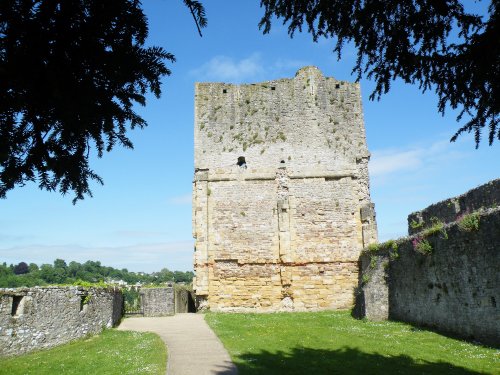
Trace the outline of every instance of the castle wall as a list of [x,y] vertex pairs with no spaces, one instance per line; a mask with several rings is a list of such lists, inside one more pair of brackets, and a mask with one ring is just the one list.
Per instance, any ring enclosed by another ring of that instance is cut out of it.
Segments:
[[367,166],[369,155],[366,146],[359,86],[323,76],[316,67],[300,69],[295,78],[272,81],[251,85],[234,85],[211,83],[196,85],[195,117],[195,174],[193,190],[193,234],[196,239],[194,289],[201,305],[216,310],[256,310],[261,311],[347,308],[352,305],[353,289],[357,282],[357,260],[363,246],[376,240],[376,223],[370,198]]
[[143,309],[143,315],[146,317],[157,317],[173,315],[175,314],[175,308],[174,289],[171,285],[169,287],[141,288],[142,299]]
[[[414,234],[410,237],[388,242],[364,251],[360,259],[361,268],[359,293],[357,298],[356,315],[374,320],[392,319],[432,328],[442,332],[496,346],[500,344],[500,258],[499,254],[500,234],[500,210],[492,199],[491,192],[492,182],[475,190],[487,195],[480,199],[476,196],[473,201],[490,202],[495,208],[479,205],[484,208],[474,215],[478,225],[465,225],[463,221],[468,217],[460,217],[439,230],[423,231]],[[426,240],[430,246],[425,252],[418,245]],[[435,205],[423,211],[435,210]],[[458,201],[462,196],[453,199]]]
[[444,223],[450,223],[469,213],[479,210],[483,208],[496,207],[500,206],[500,179],[496,179],[469,191],[456,197],[450,198],[431,205],[423,210],[412,213],[408,216],[408,231],[410,235],[421,231],[433,225],[433,221],[437,220]]
[[17,355],[62,344],[83,337],[88,334],[95,334],[101,332],[104,327],[111,327],[118,323],[122,316],[123,304],[123,297],[121,291],[112,289],[72,287],[37,287],[31,288],[0,289],[0,356]]

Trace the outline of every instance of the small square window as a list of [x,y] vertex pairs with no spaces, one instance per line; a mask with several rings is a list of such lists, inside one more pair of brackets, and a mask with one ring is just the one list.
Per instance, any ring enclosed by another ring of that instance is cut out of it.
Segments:
[[227,93],[227,89],[223,89],[223,93],[226,94]]
[[237,165],[240,167],[246,169],[247,167],[247,166],[246,162],[245,157],[241,156],[239,158],[238,156]]

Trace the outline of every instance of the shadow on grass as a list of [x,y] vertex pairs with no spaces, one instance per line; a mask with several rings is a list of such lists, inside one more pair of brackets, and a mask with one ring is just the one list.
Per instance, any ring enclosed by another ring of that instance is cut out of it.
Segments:
[[258,353],[243,353],[236,358],[239,371],[239,375],[284,374],[290,375],[295,374],[308,374],[321,375],[326,374],[400,374],[410,375],[415,374],[448,374],[469,375],[481,373],[473,371],[444,362],[428,362],[424,361],[416,362],[413,358],[403,355],[391,357],[386,357],[376,353],[372,354],[362,352],[356,349],[345,347],[338,350],[329,350],[305,348],[294,348],[291,353],[280,352],[272,353],[265,351]]

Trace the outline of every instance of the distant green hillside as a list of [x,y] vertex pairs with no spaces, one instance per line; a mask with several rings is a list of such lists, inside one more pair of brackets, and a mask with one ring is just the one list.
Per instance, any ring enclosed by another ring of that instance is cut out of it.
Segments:
[[62,259],[56,259],[52,264],[43,264],[39,266],[33,263],[28,264],[24,262],[14,265],[0,264],[0,287],[16,287],[58,284],[73,284],[81,281],[94,283],[102,281],[108,283],[121,280],[129,284],[159,284],[167,282],[182,282],[191,283],[194,275],[191,271],[184,272],[178,271],[171,271],[165,268],[158,272],[154,272],[149,274],[140,272],[130,272],[126,269],[119,270],[112,267],[102,266],[99,261],[88,261],[82,264],[73,261],[68,264]]

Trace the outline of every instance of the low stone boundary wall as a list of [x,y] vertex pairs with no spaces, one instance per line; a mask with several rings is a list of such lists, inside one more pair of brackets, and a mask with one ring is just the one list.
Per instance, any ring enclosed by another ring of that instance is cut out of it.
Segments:
[[141,288],[140,294],[142,294],[143,312],[145,317],[157,317],[173,315],[175,314],[174,291],[174,287],[167,287],[151,288]]
[[439,226],[412,236],[365,249],[360,259],[361,268],[356,307],[354,313],[358,316],[375,320],[392,319],[433,328],[442,332],[472,340],[476,340],[494,346],[500,346],[500,208],[479,211],[467,226],[461,221]]
[[121,291],[111,288],[87,288],[72,286],[70,287],[40,287],[30,288],[0,289],[0,356],[8,356],[21,354],[66,343],[89,334],[96,334],[106,327],[111,327],[118,323],[122,316],[123,308],[123,297]]

